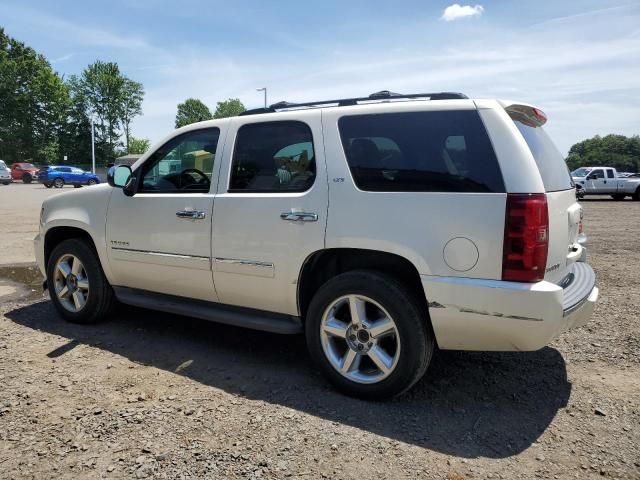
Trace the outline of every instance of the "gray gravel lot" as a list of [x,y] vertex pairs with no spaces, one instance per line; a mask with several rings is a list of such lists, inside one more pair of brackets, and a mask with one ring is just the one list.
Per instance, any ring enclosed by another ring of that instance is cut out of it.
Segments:
[[[0,478],[373,478],[426,478],[449,479],[494,478],[640,478],[640,346],[637,314],[640,296],[640,202],[591,199],[583,202],[591,263],[597,271],[601,297],[591,323],[563,335],[549,347],[530,353],[486,353],[438,352],[425,378],[409,394],[388,402],[363,402],[339,395],[311,368],[302,337],[280,336],[124,307],[107,323],[85,327],[62,322],[48,300],[38,295],[38,270],[27,265],[0,268],[0,349]],[[61,193],[39,185],[0,187],[1,264],[33,262],[31,240],[36,233],[39,204],[46,196]]]

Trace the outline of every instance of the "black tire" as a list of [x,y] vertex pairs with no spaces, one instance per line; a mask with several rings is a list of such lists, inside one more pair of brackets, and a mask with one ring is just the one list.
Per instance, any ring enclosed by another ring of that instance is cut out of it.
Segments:
[[[47,266],[47,284],[53,304],[61,316],[69,322],[81,324],[91,324],[104,319],[115,305],[114,293],[105,276],[96,252],[85,240],[74,238],[63,241],[54,248],[49,258]],[[90,287],[84,307],[76,312],[71,312],[64,307],[56,295],[54,273],[58,260],[65,255],[69,254],[78,258],[82,263],[86,272]]]
[[635,201],[640,201],[640,186],[634,193],[632,196],[632,199]]
[[52,183],[46,183],[43,185],[47,188],[52,188],[53,184],[52,186]]
[[22,178],[23,183],[28,184],[30,184],[31,183],[33,179],[31,175],[27,173],[25,173]]
[[617,201],[621,201],[625,199],[626,196],[623,194],[612,194],[611,196],[613,200]]
[[[434,340],[426,307],[402,284],[394,278],[380,272],[365,270],[357,270],[338,275],[327,282],[317,291],[310,304],[306,317],[305,331],[308,349],[312,359],[328,380],[340,391],[348,395],[364,399],[383,399],[399,395],[411,388],[424,374],[429,364],[434,348]],[[334,368],[324,353],[320,332],[322,317],[327,308],[337,299],[349,294],[362,295],[370,298],[382,306],[394,320],[398,333],[401,347],[396,367],[387,377],[376,383],[359,383],[345,377]]]
[[95,185],[97,183],[95,179],[91,179],[89,180],[88,180],[87,184],[90,186]]
[[63,179],[59,177],[54,179],[53,184],[55,188],[63,188],[65,183]]

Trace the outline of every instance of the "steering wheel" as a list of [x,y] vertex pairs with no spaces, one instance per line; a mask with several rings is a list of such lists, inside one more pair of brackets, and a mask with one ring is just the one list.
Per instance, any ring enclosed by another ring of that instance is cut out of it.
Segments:
[[[181,189],[188,189],[193,186],[210,186],[210,179],[205,173],[200,170],[193,168],[188,168],[180,172],[180,177]],[[195,173],[202,178],[191,183],[185,182],[184,179],[188,179],[195,180],[189,173]]]

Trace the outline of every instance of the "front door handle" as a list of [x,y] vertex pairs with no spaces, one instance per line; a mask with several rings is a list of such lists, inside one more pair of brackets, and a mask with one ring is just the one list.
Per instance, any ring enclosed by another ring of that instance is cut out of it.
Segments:
[[176,212],[176,216],[179,218],[190,219],[198,219],[196,220],[204,219],[206,216],[205,212],[193,210],[184,210]]
[[282,220],[291,221],[317,222],[319,216],[315,213],[303,212],[297,212],[292,211],[288,212],[284,212],[279,215]]

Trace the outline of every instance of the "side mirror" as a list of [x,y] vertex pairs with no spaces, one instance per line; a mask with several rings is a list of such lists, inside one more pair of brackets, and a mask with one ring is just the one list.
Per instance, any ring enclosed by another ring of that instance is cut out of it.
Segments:
[[126,165],[121,165],[119,166],[112,167],[108,170],[107,177],[107,181],[110,186],[120,188],[124,188],[132,174],[131,168]]

